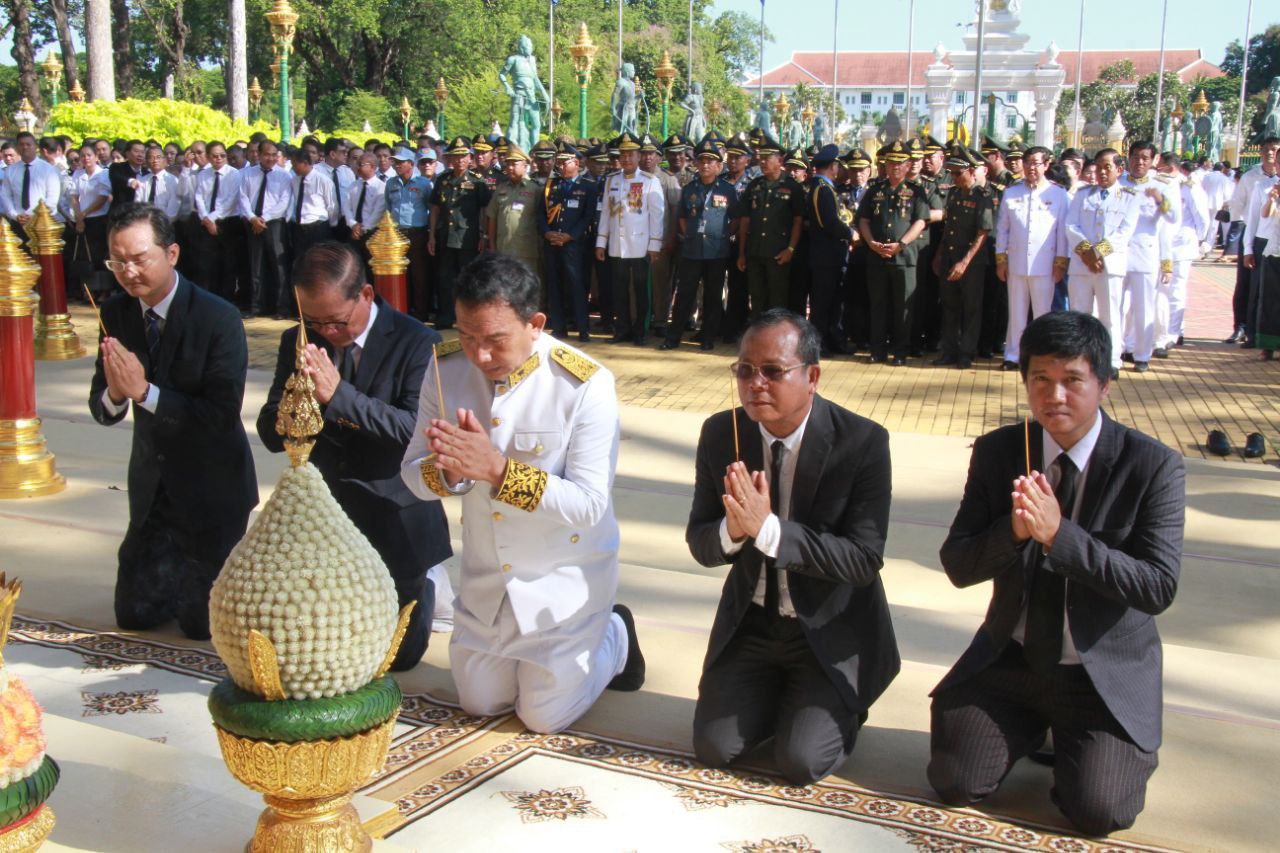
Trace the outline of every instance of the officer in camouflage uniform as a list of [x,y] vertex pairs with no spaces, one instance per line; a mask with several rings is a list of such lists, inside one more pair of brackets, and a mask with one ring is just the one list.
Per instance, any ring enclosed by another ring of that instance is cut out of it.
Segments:
[[451,329],[454,322],[454,282],[461,269],[478,255],[483,237],[480,220],[481,211],[490,203],[491,191],[483,175],[471,169],[471,141],[462,135],[454,139],[446,150],[446,161],[450,169],[437,180],[431,198],[430,229],[428,252],[437,259],[437,329]]
[[790,271],[787,267],[794,259],[804,222],[806,197],[805,189],[783,171],[783,148],[766,134],[756,146],[762,174],[748,184],[743,199],[744,215],[739,227],[738,268],[746,271],[753,317],[773,307],[786,307]]
[[985,249],[995,225],[991,190],[978,183],[976,171],[982,166],[981,156],[957,144],[945,161],[953,185],[948,190],[943,230],[932,263],[940,284],[942,308],[941,356],[932,363],[938,366],[955,365],[962,369],[969,369],[976,354],[982,314],[982,304],[988,255]]

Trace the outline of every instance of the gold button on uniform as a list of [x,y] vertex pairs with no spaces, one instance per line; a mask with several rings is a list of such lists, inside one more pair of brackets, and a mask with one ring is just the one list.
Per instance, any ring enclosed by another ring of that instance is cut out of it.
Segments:
[[496,511],[492,513],[492,519],[495,521],[502,521],[503,517],[501,512]]
[[509,572],[512,568],[511,564],[507,563],[503,564],[502,568],[503,572]]
[[577,544],[580,540],[581,537],[577,533],[570,535],[570,540],[571,544]]
[[507,390],[507,386],[504,384],[499,384],[496,389],[498,394],[504,394]]
[[544,446],[539,442],[534,449],[534,454],[540,454],[544,452]]
[[501,425],[502,421],[500,417],[493,417],[491,421],[492,426],[496,427]]

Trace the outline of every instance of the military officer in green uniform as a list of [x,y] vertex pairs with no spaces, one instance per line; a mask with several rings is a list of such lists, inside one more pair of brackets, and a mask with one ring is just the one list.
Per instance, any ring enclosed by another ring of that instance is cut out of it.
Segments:
[[449,170],[437,180],[431,198],[428,253],[437,258],[437,329],[452,328],[454,321],[454,281],[459,271],[478,255],[482,238],[480,213],[490,201],[491,191],[483,175],[471,168],[470,140],[460,135],[452,141],[446,150],[446,160]]
[[786,307],[790,269],[789,265],[794,259],[804,222],[806,195],[805,188],[783,171],[783,150],[779,143],[766,135],[761,135],[755,151],[760,162],[761,174],[747,185],[744,195],[744,215],[739,226],[738,269],[746,272],[752,316],[757,315],[770,308]]
[[942,309],[939,280],[931,270],[935,248],[941,239],[947,187],[943,183],[943,156],[941,143],[929,135],[921,139],[912,140],[913,172],[919,162],[918,174],[913,178],[924,190],[930,206],[929,222],[921,241],[917,267],[918,272],[914,311],[912,342],[912,355],[935,350],[939,341]]
[[[864,348],[869,337],[869,301],[866,278],[868,250],[859,230],[855,226],[852,247],[846,269],[843,288],[845,301],[843,326],[845,333],[851,340],[855,351]],[[872,159],[865,150],[855,147],[841,157],[841,178],[836,186],[844,208],[856,212],[872,181]]]
[[[989,257],[986,265],[983,304],[983,318],[979,335],[978,355],[982,358],[989,358],[1002,351],[1007,325],[1008,300],[1006,285],[996,276],[994,258],[994,239],[989,239],[983,250]],[[985,135],[982,139],[981,154],[986,165],[985,185],[991,192],[991,199],[994,211],[993,216],[997,220],[1004,190],[1017,179],[1006,167],[1005,156],[1008,150]]]
[[[789,265],[787,309],[804,316],[808,316],[808,307],[812,289],[812,281],[809,250],[811,223],[807,218],[796,246],[796,252]],[[794,148],[784,153],[784,171],[805,188],[806,194],[812,188],[809,173],[810,163],[802,149]],[[806,217],[808,214],[808,205],[806,205]]]
[[537,142],[531,149],[529,153],[532,158],[533,170],[531,177],[533,181],[543,188],[553,176],[555,163],[556,149],[554,144],[549,140],[544,139]]
[[906,180],[910,167],[910,153],[902,143],[896,141],[882,149],[886,178],[867,190],[858,211],[858,226],[869,250],[867,273],[870,316],[869,324],[871,363],[886,361],[893,366],[904,365],[909,349],[919,236],[924,232],[929,216],[929,202],[921,186]]
[[507,178],[498,184],[483,212],[489,249],[521,258],[536,274],[540,271],[540,251],[537,224],[537,208],[542,186],[527,174],[531,159],[515,142],[509,142],[504,157]]
[[1022,164],[1024,153],[1024,149],[1020,142],[1015,139],[1011,141],[1004,156],[1005,162],[1011,176],[1010,184],[1022,180],[1023,175]]
[[697,171],[689,164],[692,148],[692,144],[679,133],[672,133],[663,144],[663,149],[666,160],[666,171],[675,177],[682,188],[697,177]]
[[981,157],[961,146],[956,146],[945,161],[952,183],[948,192],[942,233],[932,261],[933,270],[940,283],[942,309],[941,356],[932,363],[939,366],[955,365],[962,369],[970,367],[977,351],[982,313],[983,294],[988,256],[986,246],[995,223],[991,189],[978,184],[977,169],[983,165]]

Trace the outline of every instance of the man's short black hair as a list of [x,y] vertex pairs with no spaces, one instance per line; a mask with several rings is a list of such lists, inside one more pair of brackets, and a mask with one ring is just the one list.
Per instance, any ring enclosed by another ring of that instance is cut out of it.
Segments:
[[1061,154],[1058,159],[1061,162],[1067,160],[1074,160],[1081,163],[1084,163],[1086,159],[1083,153],[1079,150],[1075,148],[1066,148]]
[[481,305],[496,302],[506,302],[520,319],[527,324],[539,309],[540,297],[540,282],[535,273],[522,261],[510,255],[489,252],[479,256],[461,270],[455,284],[455,300],[470,305]]
[[22,131],[15,135],[14,141],[17,142],[25,138],[30,138],[34,144],[37,141],[35,135],[28,131]]
[[818,365],[821,351],[821,335],[811,322],[799,314],[784,308],[772,308],[765,311],[751,321],[743,335],[743,340],[753,331],[774,327],[785,324],[793,327],[798,335],[796,354],[804,365]]
[[1025,383],[1032,356],[1048,356],[1068,360],[1083,356],[1089,364],[1092,372],[1104,386],[1109,382],[1111,374],[1111,339],[1107,328],[1093,315],[1075,311],[1048,312],[1033,320],[1024,330],[1019,342],[1020,372]]
[[356,299],[366,283],[363,260],[351,246],[334,241],[323,241],[314,244],[298,259],[293,268],[293,283],[299,290],[314,294],[331,287],[337,287],[347,301]]
[[1024,151],[1022,158],[1024,162],[1029,157],[1037,154],[1041,156],[1042,162],[1049,165],[1053,160],[1053,153],[1049,148],[1042,146],[1032,146]]
[[1154,159],[1158,153],[1155,146],[1152,142],[1145,140],[1140,140],[1131,144],[1128,150],[1128,154],[1131,158],[1144,151],[1149,151]]
[[152,229],[155,243],[162,248],[166,249],[176,243],[176,234],[172,221],[162,210],[144,202],[129,202],[110,213],[108,223],[109,235],[144,221],[148,222]]
[[305,163],[309,164],[312,160],[309,152],[305,147],[291,148],[289,155],[289,160],[294,163]]
[[336,151],[339,151],[347,147],[344,139],[336,137],[330,137],[324,144],[324,153],[327,155]]

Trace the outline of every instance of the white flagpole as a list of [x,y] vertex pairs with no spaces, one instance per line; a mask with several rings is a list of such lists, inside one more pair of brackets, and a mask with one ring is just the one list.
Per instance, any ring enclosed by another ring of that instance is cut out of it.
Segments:
[[970,147],[981,148],[979,129],[980,125],[980,112],[982,69],[982,55],[984,43],[986,2],[979,2],[978,7],[979,11],[975,66],[974,105],[973,132]]
[[831,122],[830,129],[832,141],[836,139],[837,129],[838,87],[838,12],[839,0],[834,0],[833,21],[833,52],[832,85]]
[[693,78],[693,28],[694,24],[693,15],[693,0],[689,0],[688,33],[688,44],[687,81],[688,87],[690,90]]
[[1152,138],[1158,148],[1160,139],[1160,121],[1162,109],[1163,77],[1165,69],[1165,46],[1168,0],[1164,0],[1163,8],[1160,44],[1159,66],[1155,110],[1155,117],[1152,134]]
[[905,128],[906,134],[905,138],[909,140],[915,135],[912,123],[912,99],[913,77],[913,45],[914,11],[915,0],[910,0],[909,5],[908,32],[908,57],[905,112],[906,118]]
[[1080,8],[1078,38],[1073,118],[1075,125],[1073,132],[1074,147],[1079,147],[1081,143],[1080,113],[1083,55],[1083,33],[1085,6],[1085,0],[1080,0]]
[[1243,44],[1243,60],[1237,123],[1236,165],[1239,165],[1243,149],[1245,135],[1244,131],[1243,120],[1246,97],[1246,85],[1249,66],[1249,54],[1251,19],[1253,0],[1249,0],[1247,8],[1246,23]]
[[758,99],[761,105],[764,103],[764,85],[763,81],[764,61],[764,16],[765,0],[761,0],[759,38],[759,56]]
[[[549,0],[549,65],[548,110],[554,105],[555,101],[554,91],[555,87],[554,72],[555,61],[554,22],[554,12],[555,0]],[[554,135],[555,127],[550,127],[550,135]]]

